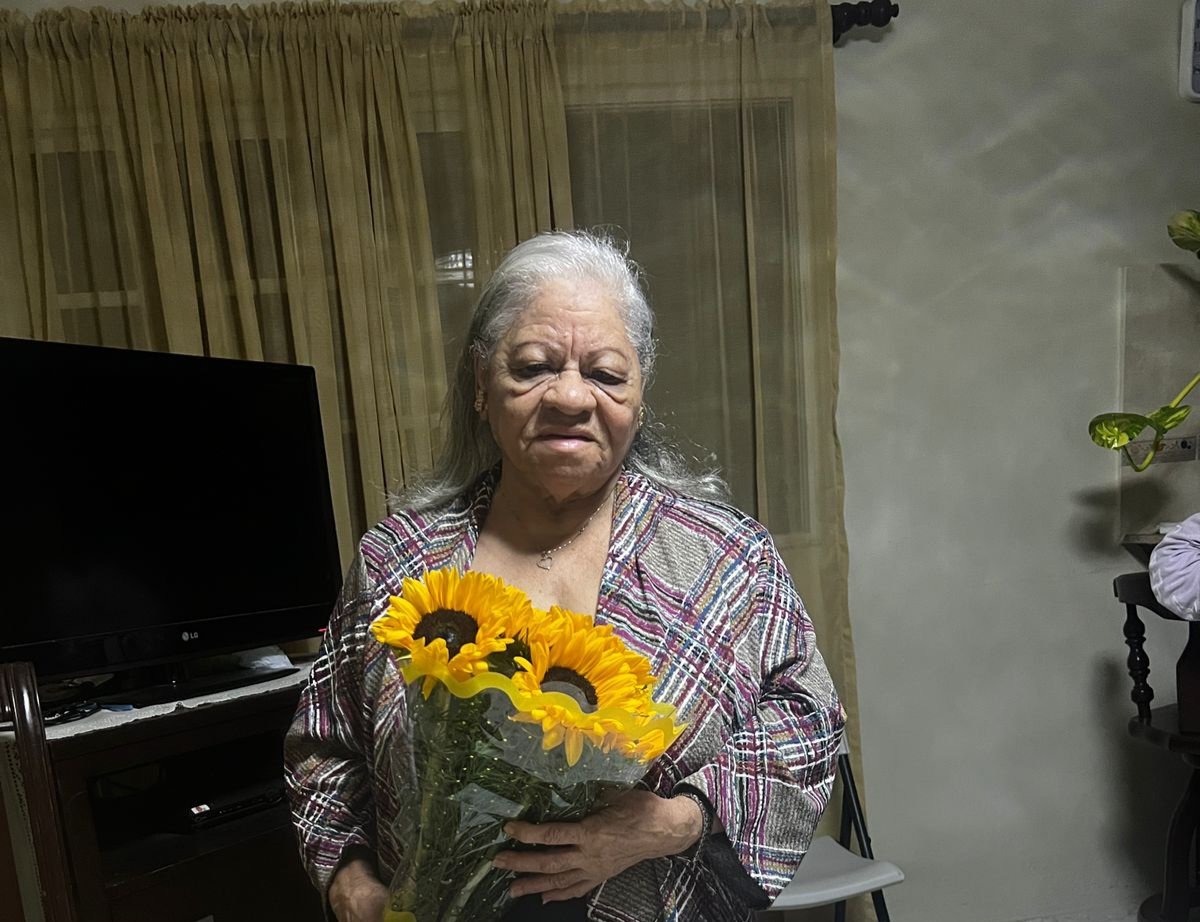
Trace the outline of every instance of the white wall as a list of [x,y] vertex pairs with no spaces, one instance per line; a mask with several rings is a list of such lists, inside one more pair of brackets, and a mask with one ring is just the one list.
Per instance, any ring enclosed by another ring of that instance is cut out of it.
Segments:
[[[1165,822],[1185,776],[1177,760],[1125,737],[1130,713],[1119,609],[1110,591],[1112,576],[1137,568],[1115,545],[1117,456],[1090,445],[1085,426],[1093,414],[1119,408],[1120,265],[1185,260],[1164,234],[1167,217],[1181,207],[1200,207],[1200,107],[1175,96],[1180,4],[1174,0],[1050,3],[1037,0],[901,0],[901,15],[881,40],[852,40],[835,52],[840,128],[840,309],[843,365],[839,418],[845,456],[851,605],[858,657],[866,788],[876,847],[903,866],[910,877],[890,895],[896,918],[938,922],[1008,922],[1025,919],[1132,919],[1136,905],[1158,887]],[[1159,699],[1173,699],[1173,664],[1182,635],[1159,622],[1150,652]]]

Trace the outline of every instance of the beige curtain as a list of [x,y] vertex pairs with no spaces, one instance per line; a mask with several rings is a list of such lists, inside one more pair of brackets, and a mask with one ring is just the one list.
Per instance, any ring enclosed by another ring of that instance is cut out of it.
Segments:
[[416,137],[405,111],[404,69],[396,17],[380,9],[272,8],[163,8],[138,15],[68,10],[40,14],[33,22],[10,12],[0,22],[4,142],[0,147],[0,210],[7,215],[0,278],[6,296],[0,322],[9,334],[214,355],[312,364],[317,372],[338,527],[344,554],[367,523],[385,514],[385,491],[430,462],[445,383],[433,267]]
[[452,0],[442,4],[405,7],[404,44],[409,82],[410,110],[421,150],[444,339],[445,365],[453,368],[480,287],[508,248],[540,231],[573,227],[565,113],[555,52],[553,7],[545,0]]
[[858,740],[855,669],[847,602],[847,548],[844,530],[842,465],[835,424],[838,372],[835,282],[835,128],[829,11],[825,0],[795,0],[779,6],[739,3],[667,4],[600,0],[564,7],[556,26],[566,105],[575,221],[580,225],[618,228],[645,269],[659,320],[661,359],[648,404],[700,458],[713,455],[732,486],[737,505],[757,515],[774,534],[816,625],[820,646],[849,712],[852,738]]
[[486,278],[502,256],[517,243],[543,230],[573,227],[564,108],[553,43],[553,16],[546,4],[505,3],[469,4],[461,16],[454,51],[464,98],[464,124],[473,174],[477,232],[476,267],[481,278]]

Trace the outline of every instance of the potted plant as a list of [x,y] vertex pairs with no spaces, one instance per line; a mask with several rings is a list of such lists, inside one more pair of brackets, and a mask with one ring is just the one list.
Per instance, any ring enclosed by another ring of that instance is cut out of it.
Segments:
[[[1190,406],[1181,406],[1181,402],[1200,382],[1199,371],[1170,403],[1144,415],[1125,412],[1102,413],[1090,421],[1088,430],[1093,442],[1104,448],[1122,451],[1135,472],[1142,472],[1149,466],[1162,444],[1162,438],[1167,432],[1181,424],[1190,414]],[[1184,210],[1173,215],[1168,224],[1168,232],[1175,245],[1194,253],[1200,258],[1200,210]],[[1154,437],[1150,450],[1141,462],[1135,462],[1127,446],[1148,428],[1154,429]]]

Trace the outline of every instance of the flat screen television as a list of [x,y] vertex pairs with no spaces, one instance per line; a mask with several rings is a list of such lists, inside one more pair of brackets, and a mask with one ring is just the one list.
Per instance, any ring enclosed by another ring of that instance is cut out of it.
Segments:
[[[314,374],[310,367],[0,338],[0,644],[0,661],[32,661],[40,680],[109,673],[128,679],[137,667],[158,666],[160,683],[184,686],[180,664],[203,657],[313,636],[325,625],[342,581]],[[180,686],[177,698],[195,692]]]

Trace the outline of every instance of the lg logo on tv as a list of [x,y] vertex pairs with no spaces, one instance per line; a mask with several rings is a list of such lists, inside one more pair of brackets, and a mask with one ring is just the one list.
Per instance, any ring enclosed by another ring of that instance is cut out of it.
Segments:
[[185,642],[198,639],[200,634],[196,631],[183,631],[180,638]]

